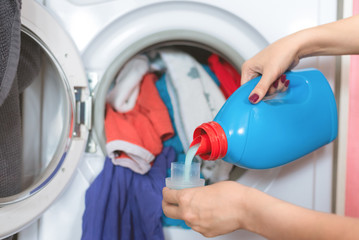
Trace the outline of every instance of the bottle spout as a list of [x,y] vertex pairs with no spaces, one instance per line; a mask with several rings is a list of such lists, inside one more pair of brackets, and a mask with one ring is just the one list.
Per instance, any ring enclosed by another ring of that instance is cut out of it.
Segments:
[[227,141],[225,133],[222,127],[216,122],[212,121],[213,122],[204,123],[197,127],[194,132],[193,139],[194,139],[189,147],[195,146],[193,145],[200,144],[196,154],[200,156],[204,160],[214,160],[222,158],[226,155],[227,149]]
[[209,135],[204,134],[204,135],[197,136],[192,142],[190,145],[191,148],[193,146],[199,144],[199,147],[196,153],[196,155],[198,155],[209,154],[211,151],[211,145],[210,140],[208,136]]

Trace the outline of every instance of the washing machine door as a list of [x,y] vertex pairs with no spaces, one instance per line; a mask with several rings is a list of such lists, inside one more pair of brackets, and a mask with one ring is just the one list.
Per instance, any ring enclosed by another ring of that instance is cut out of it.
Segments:
[[[22,156],[19,169],[14,173],[7,176],[1,176],[3,182],[17,174],[21,177],[13,184],[20,189],[14,193],[0,196],[0,238],[11,235],[21,230],[39,217],[56,199],[69,183],[86,144],[88,135],[88,119],[84,109],[90,105],[88,99],[89,93],[87,82],[80,57],[71,40],[56,21],[44,8],[34,1],[23,1],[21,22],[22,26],[21,40],[22,44],[18,72],[18,78],[19,86],[23,79],[31,80],[31,85],[26,88],[19,97],[22,127],[20,128],[22,143],[15,143]],[[22,61],[26,62],[26,66],[22,67]],[[2,161],[11,161],[11,159],[0,159]]]

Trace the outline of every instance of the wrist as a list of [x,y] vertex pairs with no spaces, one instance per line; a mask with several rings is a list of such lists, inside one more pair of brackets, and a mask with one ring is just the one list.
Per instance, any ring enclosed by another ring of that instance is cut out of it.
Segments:
[[332,40],[329,40],[334,37],[322,26],[306,29],[295,33],[295,37],[297,41],[298,47],[298,55],[299,59],[312,56],[318,56],[332,54],[337,54],[333,48]]
[[293,43],[296,47],[296,54],[299,60],[300,59],[315,55],[316,50],[317,46],[314,43],[313,37],[313,33],[311,33],[311,29],[306,29],[293,34],[293,35],[290,36],[293,38]]
[[255,226],[257,216],[257,212],[259,207],[258,202],[259,201],[255,199],[258,197],[258,192],[261,193],[256,189],[250,187],[244,186],[242,186],[243,188],[241,192],[243,193],[239,196],[239,203],[237,206],[241,209],[236,209],[237,212],[241,213],[238,217],[238,223],[241,228],[252,232],[256,232],[256,224]]
[[245,196],[242,201],[243,211],[242,221],[242,225],[243,229],[262,235],[266,235],[267,228],[271,223],[267,221],[271,221],[275,218],[272,215],[272,208],[281,203],[278,200],[254,188],[247,187],[245,191]]

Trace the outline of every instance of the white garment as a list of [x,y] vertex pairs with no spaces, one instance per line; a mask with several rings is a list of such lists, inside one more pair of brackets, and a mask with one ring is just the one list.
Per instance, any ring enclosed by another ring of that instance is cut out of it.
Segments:
[[[143,147],[123,140],[115,140],[107,143],[106,148],[108,155],[111,159],[113,164],[128,168],[137,173],[143,175],[147,173],[151,168],[151,162],[155,159],[155,155],[154,155],[149,151]],[[116,156],[116,151],[124,151],[128,157],[124,157],[118,158]]]
[[208,180],[209,184],[215,183],[220,181],[224,181],[229,179],[229,175],[233,167],[233,164],[226,162],[221,159],[219,159],[215,161],[202,161],[202,166],[201,171],[204,178]]
[[110,103],[116,111],[121,112],[127,112],[133,109],[136,103],[137,98],[139,94],[140,88],[140,84],[143,77],[149,70],[149,62],[147,57],[142,55],[137,55],[124,65],[123,69],[120,72],[116,79],[114,88],[110,90],[106,97],[106,102]]
[[193,133],[196,127],[203,123],[212,121],[224,103],[225,102],[225,98],[219,88],[203,68],[193,57],[186,53],[170,49],[166,49],[159,51],[159,53],[166,66],[168,77],[172,85],[176,95],[179,109],[187,140],[190,143],[193,139]]
[[166,86],[168,93],[169,97],[170,97],[173,110],[173,117],[175,125],[177,130],[177,134],[182,144],[183,149],[189,149],[190,143],[186,135],[184,125],[182,121],[182,117],[179,109],[179,105],[176,93],[169,75],[167,74],[166,73],[165,80]]
[[[211,77],[199,63],[190,55],[181,51],[167,48],[159,51],[160,56],[166,67],[167,72],[166,79],[166,84],[173,108],[174,116],[174,121],[177,129],[177,133],[186,151],[193,139],[193,133],[196,127],[203,123],[212,121],[225,102],[226,100],[222,93]],[[220,159],[214,162],[208,161],[202,161],[202,172],[209,181],[211,183],[229,179],[229,174],[233,165]]]

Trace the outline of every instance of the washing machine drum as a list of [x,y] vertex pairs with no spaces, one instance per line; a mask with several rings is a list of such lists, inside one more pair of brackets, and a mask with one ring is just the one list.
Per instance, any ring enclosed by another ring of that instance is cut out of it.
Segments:
[[[29,224],[42,214],[60,194],[70,180],[76,167],[84,148],[87,138],[88,130],[78,124],[82,121],[76,121],[76,96],[78,103],[86,91],[86,79],[80,58],[74,45],[62,29],[44,9],[34,2],[24,0],[21,21],[21,47],[17,70],[15,69],[14,75],[7,95],[0,107],[0,238],[14,234]],[[74,89],[80,94],[75,95]],[[14,54],[13,50],[10,54]]]

